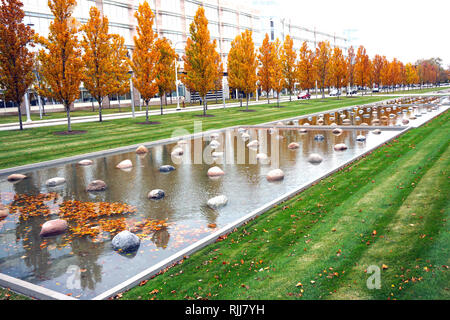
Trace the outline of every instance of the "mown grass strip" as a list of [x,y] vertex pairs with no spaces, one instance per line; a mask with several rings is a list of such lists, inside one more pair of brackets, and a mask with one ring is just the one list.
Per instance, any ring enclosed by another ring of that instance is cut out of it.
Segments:
[[[447,112],[426,125],[411,131],[378,149],[354,164],[324,180],[255,220],[240,228],[225,239],[204,249],[150,281],[123,294],[124,299],[322,299],[356,298],[368,299],[445,297],[444,293],[448,290],[448,271],[444,268],[436,268],[435,276],[439,272],[439,281],[433,281],[431,274],[419,263],[419,268],[414,267],[416,279],[422,277],[421,281],[410,281],[404,295],[398,293],[399,282],[405,280],[400,271],[417,263],[416,259],[429,260],[433,257],[443,264],[448,257],[439,255],[448,251],[448,225],[444,216],[448,211],[448,150],[449,113]],[[427,240],[420,242],[416,233],[405,233],[396,227],[401,223],[405,208],[429,216],[424,220],[424,227],[418,233],[426,232]],[[367,276],[364,272],[367,263],[388,266],[383,272],[383,286],[381,290],[371,291],[364,287]],[[413,245],[418,250],[411,250],[409,245],[399,253],[384,253],[385,242],[392,241]],[[436,199],[436,188],[443,191],[443,198]],[[418,283],[420,287],[420,295],[413,294]],[[429,278],[429,285],[422,284]],[[428,185],[435,178],[435,183]]]

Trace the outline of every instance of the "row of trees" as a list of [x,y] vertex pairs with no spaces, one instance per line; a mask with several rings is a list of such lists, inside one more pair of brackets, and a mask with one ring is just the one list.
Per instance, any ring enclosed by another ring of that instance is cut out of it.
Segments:
[[[146,119],[148,123],[148,103],[158,93],[162,100],[164,95],[173,91],[175,87],[175,76],[172,72],[177,56],[169,41],[165,38],[158,38],[153,29],[154,15],[147,2],[142,3],[135,15],[138,22],[137,31],[138,36],[134,38],[135,49],[131,60],[122,36],[109,33],[109,22],[107,17],[102,15],[96,7],[91,7],[87,24],[81,25],[72,15],[77,0],[48,0],[48,6],[54,17],[49,27],[48,37],[39,36],[28,26],[23,23],[24,14],[20,0],[2,0],[0,11],[0,85],[4,89],[5,99],[16,102],[19,112],[20,130],[22,125],[20,104],[26,92],[34,84],[34,88],[39,95],[62,102],[67,113],[68,131],[71,131],[70,107],[79,96],[79,90],[81,82],[98,104],[99,121],[102,122],[102,106],[105,98],[115,94],[120,96],[130,91],[129,82],[132,68],[132,82],[140,93],[147,107]],[[29,49],[37,45],[39,49],[36,53]]]
[[[149,123],[149,101],[158,94],[161,98],[161,115],[163,97],[175,90],[175,65],[178,57],[169,40],[159,37],[153,30],[155,16],[146,0],[140,5],[135,15],[137,22],[133,53],[131,59],[121,36],[109,33],[107,17],[102,15],[96,7],[91,7],[87,24],[81,25],[72,16],[77,0],[49,0],[48,5],[54,17],[50,25],[48,38],[35,34],[31,28],[23,23],[24,14],[20,0],[1,0],[0,17],[0,85],[4,90],[6,99],[14,102],[18,105],[20,125],[22,130],[20,106],[24,95],[34,82],[34,89],[42,96],[61,101],[67,113],[69,131],[71,131],[70,116],[70,107],[78,97],[81,82],[98,104],[99,120],[102,121],[102,105],[105,98],[114,94],[121,95],[129,92],[130,78],[146,104],[146,122]],[[308,91],[317,85],[324,94],[326,87],[342,88],[348,86],[392,85],[436,82],[442,74],[438,59],[421,61],[417,65],[404,64],[396,59],[389,61],[384,56],[376,55],[372,60],[361,45],[356,52],[350,46],[346,57],[339,47],[332,48],[328,42],[322,42],[312,51],[304,41],[298,53],[294,49],[293,40],[287,35],[283,42],[278,39],[271,42],[267,34],[260,48],[256,50],[252,37],[252,32],[247,30],[234,39],[228,57],[228,80],[230,87],[245,93],[247,98],[247,112],[249,96],[259,88],[266,93],[268,104],[270,91],[276,92],[279,101],[280,92],[285,89],[292,95],[297,86]],[[187,40],[183,58],[185,71],[180,78],[189,90],[197,92],[203,99],[203,115],[206,116],[207,104],[206,93],[222,87],[223,65],[220,55],[216,50],[216,40],[211,40],[204,8],[200,6],[190,27],[190,36]],[[36,54],[29,49],[36,45],[40,47]]]
[[308,91],[316,86],[321,90],[324,97],[325,88],[332,87],[339,89],[346,86],[377,87],[384,85],[394,87],[398,85],[411,85],[421,83],[434,83],[448,80],[447,75],[436,59],[420,61],[414,65],[410,63],[404,64],[396,58],[389,62],[385,56],[375,55],[373,59],[370,59],[364,46],[360,46],[355,54],[353,47],[349,48],[346,57],[339,47],[331,48],[329,42],[319,42],[315,50],[309,49],[307,43],[304,41],[298,53],[293,49],[293,40],[288,34],[282,44],[278,39],[271,43],[267,34],[256,56],[250,30],[238,35],[233,42],[228,59],[228,72],[230,86],[244,92],[247,96],[256,90],[257,83],[266,94],[269,103],[269,92],[273,90],[278,96],[284,88],[292,95],[297,83],[300,89]]

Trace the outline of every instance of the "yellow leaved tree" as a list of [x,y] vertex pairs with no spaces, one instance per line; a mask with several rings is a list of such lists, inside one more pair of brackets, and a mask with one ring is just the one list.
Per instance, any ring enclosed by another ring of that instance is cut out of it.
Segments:
[[155,17],[147,1],[145,1],[139,5],[137,12],[135,14],[137,21],[136,31],[138,36],[134,36],[134,48],[131,65],[133,72],[133,86],[139,91],[146,106],[146,124],[152,124],[149,121],[149,105],[150,101],[158,92],[158,88],[157,79],[158,69],[157,65],[160,58],[160,53],[155,44],[156,42],[157,34],[153,31],[154,17]]
[[40,36],[35,40],[42,46],[38,53],[38,57],[41,67],[41,76],[43,81],[46,85],[43,89],[43,96],[50,97],[63,103],[67,115],[68,123],[68,131],[71,132],[70,108],[72,104],[79,96],[79,89],[82,76],[82,67],[81,48],[77,37],[78,27],[78,22],[72,16],[73,11],[76,6],[76,0],[49,0],[48,5],[55,19],[50,23],[48,39]]
[[284,81],[284,86],[289,92],[290,102],[292,99],[292,94],[294,90],[297,79],[297,72],[296,68],[297,58],[297,54],[294,48],[293,40],[288,34],[285,38],[281,52],[281,58],[282,70]]
[[178,59],[178,55],[176,53],[169,40],[165,38],[159,38],[156,42],[156,47],[159,52],[160,58],[157,65],[158,70],[157,79],[158,92],[160,97],[160,101],[161,115],[163,114],[163,98],[165,95],[167,100],[167,94],[172,92],[176,89],[175,82],[176,81],[174,72],[176,60]]
[[252,31],[247,30],[236,37],[232,42],[230,51],[228,57],[228,81],[230,86],[244,92],[247,100],[246,111],[249,111],[248,108],[249,95],[255,91],[257,78],[256,71],[258,63],[257,60],[254,43],[252,37]]
[[354,81],[356,85],[363,87],[362,96],[364,93],[364,88],[370,84],[372,69],[371,62],[364,46],[360,46],[357,51],[354,68]]
[[[333,53],[330,60],[330,68],[329,83],[333,86],[338,90],[345,86],[347,75],[347,63],[341,49],[337,47],[333,48]],[[338,93],[337,98],[338,96],[338,100],[340,96]]]
[[318,43],[315,56],[314,65],[316,72],[318,81],[318,85],[322,92],[322,98],[325,98],[325,88],[328,84],[330,73],[329,75],[330,62],[331,50],[330,45],[328,41],[323,41]]
[[203,101],[203,116],[206,116],[207,104],[206,96],[208,92],[214,89],[218,80],[224,75],[219,73],[223,69],[219,54],[216,50],[216,40],[211,41],[210,34],[208,27],[208,21],[205,15],[205,9],[200,6],[195,15],[194,20],[190,26],[190,36],[187,40],[185,50],[185,54],[183,57],[185,74],[182,74],[181,81],[191,90],[198,92]]
[[300,49],[299,58],[296,69],[297,71],[297,76],[300,86],[303,90],[307,90],[308,93],[314,86],[316,79],[316,73],[314,59],[315,61],[315,55],[312,50],[308,49],[307,43],[308,42],[304,41]]
[[82,58],[84,67],[82,80],[85,88],[98,103],[99,111],[99,121],[102,122],[102,108],[104,98],[110,95],[116,84],[116,80],[114,76],[114,62],[111,58],[114,53],[111,45],[112,37],[109,33],[108,26],[109,22],[106,16],[101,16],[100,11],[93,5],[90,9],[88,22],[81,27],[83,38],[81,42],[84,53]]
[[274,88],[274,84],[275,80],[274,77],[274,73],[277,61],[276,56],[276,52],[274,44],[270,42],[268,34],[266,35],[260,48],[259,47],[258,62],[259,60],[258,79],[259,83],[263,91],[265,91],[267,95],[267,102],[270,103],[269,96],[270,91]]
[[131,74],[129,73],[130,69],[130,60],[128,57],[128,51],[124,43],[124,38],[121,36],[116,34],[112,34],[111,47],[112,53],[110,57],[112,61],[113,71],[113,84],[112,89],[109,94],[111,96],[116,95],[118,100],[119,112],[120,110],[120,96],[124,95],[130,92],[130,82]]

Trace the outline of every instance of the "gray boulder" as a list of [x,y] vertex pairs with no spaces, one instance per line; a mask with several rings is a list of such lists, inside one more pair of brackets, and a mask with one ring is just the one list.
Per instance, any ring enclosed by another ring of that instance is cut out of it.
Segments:
[[134,234],[129,231],[126,230],[119,233],[113,238],[112,243],[113,249],[122,253],[127,253],[136,251],[139,248],[140,244],[140,239]]
[[221,207],[225,206],[228,202],[228,200],[226,196],[225,195],[221,195],[216,197],[215,197],[208,200],[207,204],[210,208],[215,209],[221,208]]
[[65,178],[59,177],[53,177],[55,178],[48,179],[46,182],[46,186],[49,187],[54,187],[65,183],[66,182]]

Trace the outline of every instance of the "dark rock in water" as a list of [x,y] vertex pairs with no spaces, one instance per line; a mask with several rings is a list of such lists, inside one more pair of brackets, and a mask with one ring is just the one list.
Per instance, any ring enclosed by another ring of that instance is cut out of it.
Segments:
[[314,140],[317,141],[322,141],[326,138],[322,135],[320,134],[316,134],[318,135],[315,135]]
[[159,170],[160,172],[164,172],[165,173],[170,172],[175,170],[175,167],[174,167],[170,165],[164,165],[160,167]]
[[127,253],[136,251],[139,248],[140,244],[140,239],[134,234],[129,231],[126,230],[119,233],[113,238],[112,243],[113,249],[122,253]]
[[157,200],[161,199],[165,197],[165,193],[164,191],[160,189],[155,189],[157,190],[153,190],[148,194],[148,198],[153,200]]

